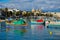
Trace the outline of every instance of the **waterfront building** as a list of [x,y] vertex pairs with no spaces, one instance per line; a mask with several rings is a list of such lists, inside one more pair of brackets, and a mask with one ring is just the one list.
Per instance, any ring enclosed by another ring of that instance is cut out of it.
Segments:
[[33,13],[36,11],[33,7],[32,12]]

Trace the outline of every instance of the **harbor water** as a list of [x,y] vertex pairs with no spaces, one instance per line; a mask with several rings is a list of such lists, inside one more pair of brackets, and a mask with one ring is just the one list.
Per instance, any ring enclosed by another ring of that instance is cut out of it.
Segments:
[[[30,23],[29,21],[27,26],[16,26],[8,25],[4,22],[3,22],[1,23],[0,24],[0,40],[60,40],[60,29],[58,28],[48,28],[42,24],[30,24]],[[56,25],[56,27],[57,27],[57,26]]]

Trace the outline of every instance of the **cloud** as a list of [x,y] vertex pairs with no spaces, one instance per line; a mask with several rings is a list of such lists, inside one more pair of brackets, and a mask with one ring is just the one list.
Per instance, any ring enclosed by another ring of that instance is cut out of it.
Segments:
[[11,8],[15,8],[23,10],[29,10],[33,8],[38,9],[38,8],[45,9],[53,9],[57,8],[55,9],[60,8],[60,0],[8,0],[10,1],[5,3],[1,2],[0,3],[0,8],[1,6]]

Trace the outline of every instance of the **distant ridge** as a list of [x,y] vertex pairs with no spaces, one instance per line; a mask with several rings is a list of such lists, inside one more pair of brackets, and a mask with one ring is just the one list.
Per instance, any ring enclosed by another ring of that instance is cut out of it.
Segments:
[[50,9],[45,10],[45,9],[41,11],[46,12],[60,12],[60,8],[56,8],[58,9],[52,9],[48,10]]
[[[60,8],[55,8],[57,9],[42,9],[42,12],[60,12]],[[26,9],[22,9],[22,11],[27,10],[25,11],[30,11],[32,10],[28,8]],[[0,8],[6,8],[6,6],[0,5]],[[20,8],[19,10],[21,10]],[[8,8],[8,7],[7,6],[7,8]],[[13,7],[13,9],[14,9],[14,8]]]

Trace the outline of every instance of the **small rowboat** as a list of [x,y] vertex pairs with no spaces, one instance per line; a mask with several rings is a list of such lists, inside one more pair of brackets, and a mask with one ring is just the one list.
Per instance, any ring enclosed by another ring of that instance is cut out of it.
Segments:
[[47,24],[46,23],[47,27],[60,27],[60,22],[49,21],[51,22]]
[[6,20],[0,20],[0,22],[4,22]]

